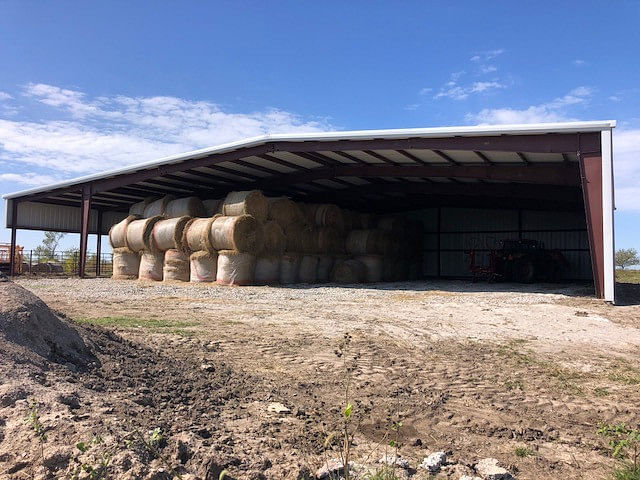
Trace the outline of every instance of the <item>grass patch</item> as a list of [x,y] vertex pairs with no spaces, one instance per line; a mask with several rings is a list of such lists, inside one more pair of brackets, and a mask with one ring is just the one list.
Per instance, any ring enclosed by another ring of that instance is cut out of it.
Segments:
[[640,270],[628,270],[616,269],[616,281],[623,283],[629,283],[640,284]]
[[616,363],[612,364],[607,376],[608,379],[614,382],[621,383],[628,385],[636,385],[640,384],[640,370],[628,364],[627,361],[620,359]]
[[515,452],[516,456],[520,458],[524,458],[535,455],[535,452],[531,449],[525,446],[520,446],[515,448]]
[[196,323],[183,321],[169,321],[161,319],[149,319],[133,317],[101,317],[93,318],[85,317],[75,318],[75,322],[99,326],[112,327],[129,329],[136,328],[144,328],[156,333],[171,333],[181,335],[189,336],[194,334],[194,332],[185,328],[196,325]]
[[520,380],[509,380],[504,383],[505,388],[510,391],[514,390],[518,390],[523,391],[524,389],[524,383]]
[[604,397],[610,395],[610,393],[608,389],[603,387],[596,387],[594,390],[594,394],[599,397]]
[[635,466],[630,464],[616,469],[613,474],[613,478],[616,480],[640,480],[640,466]]

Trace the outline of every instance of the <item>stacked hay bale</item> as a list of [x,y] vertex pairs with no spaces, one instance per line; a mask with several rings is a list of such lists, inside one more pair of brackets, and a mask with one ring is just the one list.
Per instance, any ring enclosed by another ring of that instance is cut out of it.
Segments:
[[262,285],[329,282],[350,283],[396,281],[418,278],[421,264],[421,225],[399,216],[377,216],[344,210],[332,204],[298,204],[286,197],[267,198],[258,190],[229,192],[224,199],[201,200],[196,197],[147,199],[131,207],[131,215],[111,229],[110,234],[114,254],[114,277],[172,281],[211,282],[227,285]]

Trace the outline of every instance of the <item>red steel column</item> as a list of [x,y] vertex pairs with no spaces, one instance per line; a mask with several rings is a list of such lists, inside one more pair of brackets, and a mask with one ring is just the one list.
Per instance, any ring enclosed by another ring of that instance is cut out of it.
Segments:
[[11,228],[11,234],[10,249],[9,254],[10,258],[9,273],[12,278],[15,272],[16,243],[16,239],[17,211],[17,207],[18,203],[15,199],[11,200],[12,205]]
[[103,213],[102,210],[98,210],[97,221],[97,231],[96,254],[96,267],[95,269],[96,277],[99,277],[101,273],[101,254],[102,220]]
[[82,194],[81,217],[80,249],[79,268],[79,277],[84,278],[85,276],[87,247],[88,241],[88,234],[90,221],[91,201],[91,185],[83,186]]
[[579,155],[581,178],[590,248],[593,276],[596,296],[602,299],[604,295],[604,258],[603,231],[602,156],[599,152]]

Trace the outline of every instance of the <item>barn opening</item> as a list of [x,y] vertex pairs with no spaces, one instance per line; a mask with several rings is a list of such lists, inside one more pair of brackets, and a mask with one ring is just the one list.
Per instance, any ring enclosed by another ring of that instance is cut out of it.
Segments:
[[220,198],[232,191],[258,189],[270,196],[285,196],[302,203],[331,203],[353,211],[378,214],[400,214],[422,222],[420,277],[467,277],[472,275],[469,251],[475,252],[475,265],[487,265],[491,252],[506,242],[507,248],[537,248],[541,245],[561,253],[568,265],[561,277],[570,280],[593,280],[595,296],[614,301],[612,131],[615,121],[548,124],[361,131],[287,135],[269,135],[223,145],[6,195],[6,226],[12,229],[12,246],[18,229],[47,230],[80,233],[80,275],[84,275],[88,234],[107,234],[112,226],[127,216],[130,207],[145,198],[169,195],[180,197]]

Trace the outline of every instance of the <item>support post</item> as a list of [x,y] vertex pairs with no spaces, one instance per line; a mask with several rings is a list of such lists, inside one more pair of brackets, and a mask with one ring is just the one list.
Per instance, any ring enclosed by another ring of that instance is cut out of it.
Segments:
[[595,293],[598,298],[604,298],[604,248],[603,241],[604,237],[603,212],[602,153],[593,153],[583,154],[579,153],[580,171],[589,241]]
[[97,230],[96,253],[96,261],[95,272],[97,278],[101,275],[101,254],[102,220],[103,214],[102,210],[98,210],[97,219]]
[[615,303],[615,243],[614,212],[615,208],[614,189],[613,152],[612,129],[601,131],[602,170],[603,238],[603,249],[604,299],[611,302]]
[[80,250],[79,267],[79,271],[78,273],[80,278],[84,278],[86,269],[86,259],[88,239],[88,234],[90,221],[91,201],[91,187],[90,184],[84,186],[82,192],[81,219]]
[[10,201],[12,205],[11,216],[11,235],[9,257],[10,255],[9,262],[10,260],[9,271],[10,277],[14,276],[16,268],[15,262],[16,252],[16,242],[17,208],[18,202],[14,199]]

